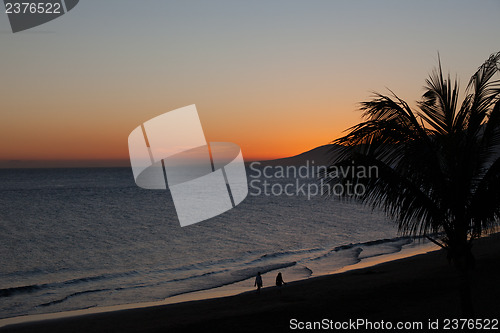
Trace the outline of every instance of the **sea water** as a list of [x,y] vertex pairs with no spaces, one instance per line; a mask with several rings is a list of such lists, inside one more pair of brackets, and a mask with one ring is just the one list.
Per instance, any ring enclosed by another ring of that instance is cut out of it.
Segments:
[[[21,169],[0,170],[0,318],[142,302],[158,301],[174,295],[213,288],[251,279],[258,273],[282,271],[285,282],[328,273],[366,258],[399,251],[412,242],[409,238],[397,237],[397,228],[384,215],[357,204],[298,193],[291,195],[259,192],[255,189],[263,183],[255,182],[246,199],[235,208],[216,217],[181,229],[169,190],[145,190],[136,186],[130,168]],[[266,179],[271,185],[295,183],[296,179],[285,178]],[[264,177],[247,168],[249,179]],[[315,179],[301,179],[300,182],[315,183]]]

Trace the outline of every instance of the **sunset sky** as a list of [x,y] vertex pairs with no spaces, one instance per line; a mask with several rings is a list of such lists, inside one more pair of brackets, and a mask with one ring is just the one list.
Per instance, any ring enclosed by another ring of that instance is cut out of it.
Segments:
[[51,22],[27,31],[13,34],[3,7],[0,13],[0,111],[0,167],[19,166],[58,166],[73,160],[75,166],[85,166],[98,161],[123,165],[128,158],[127,138],[131,131],[145,121],[170,110],[196,103],[207,140],[233,142],[241,146],[245,160],[266,159],[290,156],[328,143],[361,119],[356,103],[369,98],[372,91],[385,92],[386,86],[411,103],[420,98],[425,78],[436,65],[439,51],[444,69],[461,78],[462,89],[477,67],[491,54],[500,50],[500,1],[361,1],[307,0],[225,1],[82,0],[71,12]]

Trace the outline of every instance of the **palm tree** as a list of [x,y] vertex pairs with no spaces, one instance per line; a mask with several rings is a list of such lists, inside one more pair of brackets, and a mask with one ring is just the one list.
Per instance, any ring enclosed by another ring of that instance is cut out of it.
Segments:
[[[348,134],[332,142],[341,147],[337,157],[322,178],[331,187],[337,184],[362,186],[363,191],[354,195],[346,192],[341,197],[349,200],[353,199],[386,212],[397,224],[400,232],[405,235],[427,237],[447,251],[449,259],[459,271],[462,312],[464,316],[473,316],[473,310],[470,292],[469,274],[475,264],[471,249],[474,240],[491,231],[493,227],[499,224],[500,212],[500,80],[493,80],[494,75],[500,71],[500,52],[490,56],[471,78],[460,106],[458,82],[442,74],[441,62],[426,81],[425,91],[415,110],[391,91],[389,95],[377,94],[370,100],[361,104],[364,121],[348,130]],[[332,171],[350,167],[359,170],[370,166],[378,168],[377,176],[368,176],[364,173],[337,173]]]

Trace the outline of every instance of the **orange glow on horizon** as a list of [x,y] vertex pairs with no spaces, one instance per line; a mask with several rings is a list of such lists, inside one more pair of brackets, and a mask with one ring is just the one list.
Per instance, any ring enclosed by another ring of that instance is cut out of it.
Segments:
[[[129,157],[128,146],[128,128],[112,131],[102,127],[96,129],[93,124],[86,127],[76,128],[42,130],[43,126],[31,128],[32,138],[21,138],[13,131],[11,140],[0,143],[0,148],[3,152],[0,158],[0,165],[10,161],[20,161],[25,162],[36,161],[38,165],[43,165],[44,161],[51,165],[58,161],[82,161],[84,165],[88,161],[119,161],[118,165],[123,165],[123,161],[128,161]],[[329,144],[333,140],[343,134],[341,128],[329,128],[323,124],[317,128],[299,130],[302,124],[299,120],[296,124],[289,123],[287,127],[283,127],[278,130],[274,129],[262,130],[255,134],[250,125],[247,131],[242,130],[238,132],[225,131],[223,126],[212,127],[206,125],[205,134],[208,142],[232,142],[240,146],[245,161],[252,161],[278,159],[297,155],[323,145]],[[210,135],[213,133],[220,133],[217,135]]]

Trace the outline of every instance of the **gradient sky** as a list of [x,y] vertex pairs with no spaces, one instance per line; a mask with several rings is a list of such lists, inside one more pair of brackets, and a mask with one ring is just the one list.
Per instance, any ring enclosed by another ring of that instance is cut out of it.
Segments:
[[82,166],[96,160],[128,160],[127,138],[130,132],[143,122],[165,112],[195,103],[208,141],[227,141],[239,144],[246,160],[275,158],[293,155],[330,142],[361,119],[356,103],[370,98],[370,91],[384,92],[387,86],[412,104],[420,97],[425,78],[437,64],[437,52],[441,55],[444,69],[459,77],[463,88],[478,66],[491,54],[500,50],[500,1],[304,1],[280,0],[224,1],[82,0],[72,11],[56,20],[25,32],[11,33],[6,13],[0,11],[0,113],[0,166],[53,166],[63,159]]

